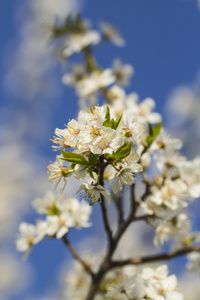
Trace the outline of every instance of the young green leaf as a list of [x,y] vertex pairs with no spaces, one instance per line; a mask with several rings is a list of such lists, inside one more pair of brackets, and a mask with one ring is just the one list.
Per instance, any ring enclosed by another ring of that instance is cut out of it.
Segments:
[[86,159],[82,156],[79,154],[72,152],[73,153],[69,152],[66,152],[62,150],[61,151],[61,152],[63,156],[63,158],[62,159],[74,164],[87,165],[88,165],[88,163]]
[[93,166],[95,165],[98,159],[99,155],[97,154],[93,154],[91,151],[88,156],[89,164]]
[[158,122],[160,123],[156,124],[153,128],[150,123],[148,123],[149,129],[149,134],[146,138],[147,147],[149,148],[154,141],[157,137],[160,132],[160,131],[162,127],[162,122]]

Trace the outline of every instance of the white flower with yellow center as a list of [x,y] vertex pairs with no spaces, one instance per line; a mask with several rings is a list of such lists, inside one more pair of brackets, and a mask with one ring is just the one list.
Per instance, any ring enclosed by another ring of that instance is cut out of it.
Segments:
[[55,145],[52,146],[53,150],[59,150],[70,147],[70,145],[67,145],[67,141],[69,133],[67,129],[62,129],[56,128],[54,134],[55,132],[55,135],[52,140]]
[[73,148],[77,146],[77,143],[79,139],[80,129],[81,131],[81,125],[76,120],[72,119],[73,120],[69,121],[67,125],[68,133],[66,140],[66,144],[71,146]]
[[56,161],[48,166],[48,175],[49,173],[48,179],[50,182],[55,183],[55,190],[63,177],[65,183],[63,188],[61,189],[63,190],[66,184],[66,182],[65,177],[69,177],[73,171],[64,166],[64,160],[61,159],[61,156],[56,156]]
[[116,132],[114,129],[107,127],[102,127],[99,134],[92,142],[93,143],[88,144],[91,151],[92,152],[95,154],[104,154],[106,153],[111,154],[115,151],[123,144],[123,138],[122,140],[121,136],[116,136]]
[[122,124],[119,128],[120,131],[124,133],[123,135],[125,140],[126,140],[134,144],[138,144],[141,142],[142,136],[145,131],[144,126],[136,121],[134,120],[133,116],[132,116],[128,114],[123,114],[122,120]]

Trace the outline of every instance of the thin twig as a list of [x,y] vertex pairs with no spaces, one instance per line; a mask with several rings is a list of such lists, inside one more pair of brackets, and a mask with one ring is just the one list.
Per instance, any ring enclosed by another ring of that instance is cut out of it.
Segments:
[[119,193],[118,197],[115,198],[117,199],[113,202],[115,203],[118,214],[118,223],[119,225],[123,223],[124,219],[123,204],[123,190],[120,190]]
[[127,265],[137,265],[147,263],[160,261],[165,260],[169,260],[175,257],[181,256],[189,253],[194,251],[199,252],[200,250],[200,246],[194,246],[192,247],[184,248],[179,250],[173,251],[167,253],[163,253],[159,254],[146,256],[142,257],[138,257],[130,259],[118,261],[112,261],[110,264],[110,269],[116,268],[117,267],[121,267]]
[[133,183],[131,187],[131,196],[130,200],[131,208],[131,215],[134,215],[136,211],[137,207],[137,203],[135,195],[135,183]]
[[112,234],[112,230],[111,230],[108,218],[107,209],[105,202],[105,197],[104,199],[103,195],[101,195],[101,200],[100,204],[102,212],[103,219],[104,223],[105,229],[107,233],[110,244],[112,243],[113,239]]
[[[105,201],[105,197],[101,194],[100,202],[103,218],[105,229],[107,233],[110,244],[112,244],[112,240],[113,240],[112,236],[112,232],[108,217],[106,204]],[[107,165],[107,164],[104,163],[104,155],[103,155],[99,157],[100,165],[101,169],[100,170],[99,183],[103,188],[104,186],[104,172]]]
[[64,243],[68,248],[71,253],[75,259],[81,263],[87,273],[88,273],[93,277],[94,275],[91,269],[91,266],[86,262],[82,259],[75,249],[69,241],[66,235],[63,237],[63,241]]

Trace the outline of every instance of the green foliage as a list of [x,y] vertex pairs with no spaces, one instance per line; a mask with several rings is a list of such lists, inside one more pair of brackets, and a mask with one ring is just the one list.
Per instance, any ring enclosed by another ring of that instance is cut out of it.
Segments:
[[88,165],[88,163],[86,159],[81,155],[73,152],[74,153],[68,152],[64,152],[66,151],[61,150],[61,152],[63,156],[63,158],[62,159],[74,164],[87,165]]
[[99,155],[97,154],[93,154],[91,151],[88,156],[89,164],[92,166],[94,166],[97,162]]
[[162,127],[162,122],[160,122],[153,127],[152,126],[149,122],[148,124],[149,128],[149,134],[146,138],[147,148],[149,148],[153,142],[154,142],[160,132],[160,131]]
[[109,127],[116,130],[121,120],[122,116],[122,113],[116,120],[112,119],[110,121],[110,110],[108,106],[107,109],[107,110],[104,123],[103,124],[105,127]]
[[81,14],[77,14],[73,16],[72,15],[68,15],[65,19],[63,23],[59,25],[55,24],[52,29],[52,35],[55,37],[59,37],[67,34],[74,33],[81,33],[86,31],[87,29],[86,22],[85,24],[83,20],[80,15]]
[[127,141],[120,147],[119,147],[117,151],[112,153],[112,154],[107,155],[107,157],[111,157],[117,160],[121,160],[125,158],[130,155],[131,149],[131,143]]

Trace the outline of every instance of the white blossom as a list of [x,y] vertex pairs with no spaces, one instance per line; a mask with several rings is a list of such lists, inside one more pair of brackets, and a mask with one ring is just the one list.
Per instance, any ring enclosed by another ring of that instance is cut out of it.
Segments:
[[56,235],[56,239],[57,237],[58,239],[64,236],[69,230],[69,228],[73,226],[73,220],[69,215],[68,213],[64,212],[59,215],[46,216],[48,217],[46,218],[47,224],[47,234],[51,236],[52,236]]
[[123,114],[122,120],[122,124],[120,128],[124,134],[125,135],[123,135],[125,139],[134,144],[138,144],[141,142],[142,136],[145,130],[143,125],[142,125],[135,120],[134,119],[130,114]]
[[157,123],[161,121],[161,115],[158,113],[152,112],[155,106],[155,101],[151,98],[147,98],[142,101],[143,102],[138,103],[138,99],[135,94],[132,94],[127,100],[127,105],[130,110],[129,113],[134,113],[134,114],[137,118],[139,122],[146,123],[147,121],[151,123]]
[[75,33],[71,33],[68,37],[65,42],[65,48],[62,53],[64,57],[68,57],[75,53],[77,53],[84,49],[85,48],[90,45],[95,45],[99,43],[100,41],[100,36],[98,32],[98,31],[93,30],[89,30],[85,32]]
[[109,204],[111,203],[110,192],[107,190],[102,186],[98,184],[96,184],[92,182],[91,184],[87,183],[83,183],[79,188],[77,192],[77,193],[82,190],[85,192],[86,197],[89,197],[91,200],[91,204],[92,204],[98,201],[99,199],[101,203],[101,195],[106,198]]
[[115,182],[114,182],[112,187],[113,191],[116,194],[120,189],[121,191],[122,187],[123,184],[128,185],[132,185],[135,181],[134,173],[142,172],[142,166],[139,164],[135,163],[130,166],[123,166],[120,170],[116,172],[113,179],[110,180],[112,181],[115,177]]
[[173,181],[169,179],[166,179],[163,186],[161,188],[153,187],[152,190],[152,195],[149,196],[151,201],[155,203],[160,206],[163,205],[168,208],[172,210],[176,210],[180,206],[184,207],[186,204],[184,200],[184,194],[186,190],[184,183],[180,180],[178,179]]
[[151,146],[150,151],[155,151],[159,149],[163,149],[167,148],[170,151],[174,150],[178,150],[182,147],[182,143],[181,140],[175,138],[171,138],[168,132],[162,128],[161,128],[160,132],[158,136]]
[[187,256],[187,257],[189,260],[189,262],[187,264],[187,269],[191,272],[200,272],[200,253],[198,252],[192,251],[194,252],[189,253]]
[[179,167],[181,178],[186,185],[187,191],[188,196],[192,199],[197,198],[200,196],[200,157],[196,157],[193,161],[186,161],[181,163],[183,164],[180,164],[180,169]]
[[19,233],[20,233],[18,238],[16,241],[16,247],[18,251],[23,252],[28,252],[32,247],[34,245],[40,241],[44,236],[40,231],[41,227],[41,225],[39,221],[38,224],[35,225],[23,222],[19,224]]
[[85,77],[81,80],[78,81],[76,87],[77,92],[80,97],[87,97],[96,92],[100,89],[108,86],[115,82],[115,77],[114,77],[111,69],[106,69],[102,71],[93,71],[90,76]]
[[133,67],[129,64],[122,64],[121,60],[119,59],[115,59],[113,65],[113,73],[116,79],[116,83],[123,86],[127,86],[129,84],[129,80],[132,75],[133,75],[134,71]]
[[66,182],[65,177],[69,177],[71,174],[71,170],[64,166],[64,160],[61,159],[61,156],[57,156],[56,159],[56,161],[48,166],[48,174],[49,174],[48,178],[50,182],[55,183],[55,190],[63,177],[65,183],[63,188],[61,189],[63,190],[66,184]]
[[106,40],[110,41],[117,46],[119,46],[120,47],[125,45],[125,41],[123,39],[119,34],[118,29],[113,26],[107,23],[103,22],[100,25],[102,31],[103,37]]
[[45,214],[50,210],[51,210],[57,199],[54,194],[50,191],[46,191],[43,197],[41,198],[36,198],[32,201],[32,205],[36,210],[39,214]]

